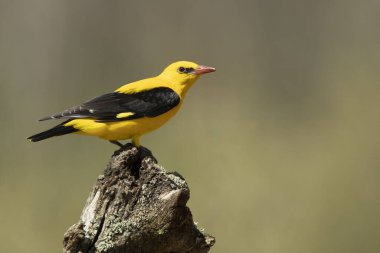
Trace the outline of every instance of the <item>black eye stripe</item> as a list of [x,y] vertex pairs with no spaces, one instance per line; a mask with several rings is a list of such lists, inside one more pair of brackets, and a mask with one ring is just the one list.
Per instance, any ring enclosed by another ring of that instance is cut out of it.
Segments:
[[194,71],[194,68],[188,67],[190,68],[180,67],[178,69],[179,74],[180,73],[190,73]]

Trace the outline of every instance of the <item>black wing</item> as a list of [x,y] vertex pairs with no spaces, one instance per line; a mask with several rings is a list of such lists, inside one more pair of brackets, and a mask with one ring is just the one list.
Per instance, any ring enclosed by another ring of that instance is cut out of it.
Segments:
[[[40,121],[49,119],[68,118],[72,119],[83,118],[89,118],[96,119],[97,122],[105,122],[120,121],[128,119],[135,119],[143,117],[155,117],[168,111],[178,105],[180,101],[180,97],[171,89],[166,87],[159,87],[154,89],[128,94],[115,92],[102,95],[86,102],[78,106],[73,107],[57,114],[40,119]],[[122,113],[127,116],[120,117]]]

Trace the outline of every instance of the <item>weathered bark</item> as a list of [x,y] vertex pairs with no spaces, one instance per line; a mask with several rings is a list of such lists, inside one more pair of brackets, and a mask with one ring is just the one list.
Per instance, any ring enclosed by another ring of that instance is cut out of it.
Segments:
[[156,161],[149,151],[145,149],[137,149],[131,145],[127,145],[115,152],[105,170],[103,175],[99,176],[88,199],[78,223],[71,226],[64,236],[64,252],[69,253],[122,252],[135,253],[199,253],[208,252],[215,241],[213,237],[202,232],[193,221],[191,213],[186,204],[189,198],[189,189],[184,179],[177,173],[167,173]]

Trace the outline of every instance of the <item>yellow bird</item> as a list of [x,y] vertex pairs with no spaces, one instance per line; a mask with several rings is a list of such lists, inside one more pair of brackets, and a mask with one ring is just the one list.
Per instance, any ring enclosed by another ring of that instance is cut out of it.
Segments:
[[124,85],[113,92],[102,95],[83,103],[56,114],[42,118],[40,121],[63,118],[68,119],[57,126],[27,138],[34,143],[51,137],[74,133],[99,137],[119,146],[123,146],[118,140],[132,139],[132,143],[136,146],[140,146],[140,137],[146,133],[150,132],[160,127],[176,114],[181,106],[186,94],[188,90],[198,79],[203,74],[216,71],[214,67],[209,67],[186,61],[180,61],[171,64],[158,76],[141,80]]

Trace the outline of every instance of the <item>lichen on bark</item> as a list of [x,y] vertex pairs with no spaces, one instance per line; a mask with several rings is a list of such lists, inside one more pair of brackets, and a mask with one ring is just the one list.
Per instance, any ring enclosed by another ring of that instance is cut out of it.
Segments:
[[64,253],[112,253],[116,252],[141,253],[207,253],[215,241],[213,237],[198,229],[192,218],[190,210],[186,205],[190,195],[189,189],[185,180],[177,173],[168,173],[162,166],[158,165],[150,151],[144,148],[137,148],[128,144],[114,153],[103,174],[99,176],[88,198],[78,223],[71,226],[65,234],[64,241]]

